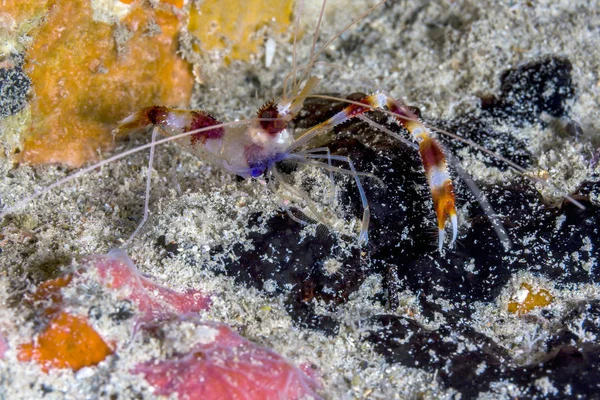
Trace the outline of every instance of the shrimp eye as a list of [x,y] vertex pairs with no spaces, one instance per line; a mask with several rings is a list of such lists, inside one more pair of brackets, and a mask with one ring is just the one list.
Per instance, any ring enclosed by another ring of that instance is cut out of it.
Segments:
[[[275,135],[277,134],[286,128],[286,121],[282,120],[262,120],[259,121],[260,125],[265,132],[271,135]],[[272,101],[265,104],[258,112],[258,118],[273,119],[281,117],[273,101]]]

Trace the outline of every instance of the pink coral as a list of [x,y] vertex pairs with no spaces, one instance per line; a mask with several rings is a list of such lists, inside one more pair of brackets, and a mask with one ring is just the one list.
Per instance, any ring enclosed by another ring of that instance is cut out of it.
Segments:
[[243,338],[226,325],[212,322],[196,322],[196,330],[199,342],[184,354],[177,354],[167,359],[161,360],[154,359],[136,366],[133,373],[143,373],[146,379],[155,389],[155,394],[168,395],[177,394],[180,399],[293,399],[320,399],[315,390],[318,386],[317,382],[276,353]]
[[135,303],[141,313],[137,320],[143,323],[155,320],[162,320],[174,316],[201,311],[208,308],[210,304],[210,298],[199,290],[190,290],[184,293],[179,293],[155,283],[141,274],[126,253],[120,249],[113,249],[106,255],[90,257],[89,261],[97,270],[100,277],[101,283],[113,289],[122,290],[128,299]]
[[96,270],[103,285],[120,291],[130,300],[136,303],[141,314],[138,318],[138,322],[149,323],[155,328],[160,327],[172,329],[168,324],[176,324],[186,321],[195,323],[195,335],[190,350],[184,353],[177,353],[165,359],[156,359],[137,365],[133,372],[142,373],[158,394],[168,395],[177,394],[179,398],[200,399],[290,399],[319,398],[315,391],[318,386],[317,381],[279,355],[242,337],[226,325],[212,322],[200,322],[192,313],[208,308],[210,299],[201,292],[194,290],[181,294],[159,285],[142,276],[124,251],[117,249],[104,256],[94,256],[89,259],[89,265]]

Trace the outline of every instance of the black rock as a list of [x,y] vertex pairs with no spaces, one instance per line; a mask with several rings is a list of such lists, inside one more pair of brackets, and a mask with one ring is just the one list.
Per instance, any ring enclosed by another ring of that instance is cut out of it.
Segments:
[[504,72],[500,77],[501,84],[499,97],[488,96],[482,99],[482,109],[488,112],[497,118],[510,118],[513,123],[519,126],[526,122],[534,122],[538,120],[541,113],[545,112],[555,117],[561,117],[567,114],[566,100],[574,96],[575,90],[571,77],[572,65],[569,60],[563,58],[550,56],[541,60],[522,65]]
[[384,356],[389,363],[400,363],[406,366],[423,369],[430,372],[438,371],[437,376],[443,384],[460,392],[463,398],[469,399],[476,398],[479,392],[489,390],[491,383],[499,380],[499,376],[505,376],[509,358],[505,351],[488,338],[463,325],[449,324],[436,331],[428,331],[415,321],[408,318],[391,315],[379,315],[373,321],[377,327],[369,333],[368,340],[374,343],[376,351]]
[[[276,285],[267,292],[273,294],[285,293],[287,297],[286,304],[288,310],[296,322],[302,326],[320,330],[333,335],[337,330],[338,323],[328,316],[315,315],[312,300],[320,300],[333,305],[345,301],[350,293],[354,292],[368,275],[361,259],[360,251],[356,248],[349,254],[344,254],[337,245],[337,239],[322,226],[317,227],[316,235],[305,239],[301,238],[302,225],[290,219],[286,212],[267,220],[267,232],[249,234],[254,249],[246,250],[240,245],[236,245],[233,250],[238,259],[229,263],[224,273],[235,277],[236,281],[262,290],[271,282]],[[343,274],[331,274],[326,271],[324,263],[332,257],[343,263]]]
[[[444,386],[452,388],[460,392],[463,399],[476,399],[480,392],[490,391],[492,383],[501,381],[515,383],[527,395],[523,398],[550,399],[575,398],[588,399],[600,398],[600,345],[596,342],[573,334],[573,327],[580,327],[590,335],[596,335],[600,321],[600,302],[583,303],[577,306],[562,322],[564,327],[546,341],[547,351],[542,360],[530,365],[518,366],[513,363],[505,350],[484,335],[470,328],[464,320],[452,312],[445,312],[439,307],[422,299],[423,306],[444,316],[447,323],[435,331],[429,331],[410,318],[393,315],[380,315],[372,320],[374,327],[366,338],[374,344],[376,351],[384,356],[388,362],[424,369],[431,372],[437,371],[437,377]],[[537,383],[540,378],[547,379],[552,388],[545,388]]]
[[15,114],[23,108],[26,104],[31,85],[30,79],[23,71],[24,56],[21,54],[7,56],[9,58],[3,63],[9,67],[0,68],[0,118]]

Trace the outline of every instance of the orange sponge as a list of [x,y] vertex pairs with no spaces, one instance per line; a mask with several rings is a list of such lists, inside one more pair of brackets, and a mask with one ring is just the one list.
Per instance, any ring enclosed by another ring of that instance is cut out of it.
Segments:
[[117,25],[94,21],[90,0],[48,1],[45,21],[34,34],[33,44],[27,52],[25,69],[32,81],[33,95],[30,103],[32,122],[25,135],[20,161],[32,163],[61,163],[76,167],[98,158],[98,150],[108,150],[113,144],[111,130],[121,118],[142,107],[154,104],[186,106],[190,98],[193,82],[191,67],[176,54],[177,46],[176,38],[181,22],[178,16],[161,9],[155,10],[140,2],[134,2],[128,14]]
[[519,315],[527,313],[538,307],[543,307],[551,304],[553,297],[546,289],[538,289],[535,293],[531,285],[523,282],[520,287],[519,293],[522,293],[522,298],[519,298],[514,301],[509,302],[508,307],[508,311]]
[[199,8],[191,7],[188,27],[190,33],[200,41],[202,51],[211,51],[215,50],[224,51],[226,55],[225,61],[235,60],[248,61],[251,55],[257,52],[258,48],[263,44],[264,38],[256,33],[262,26],[269,25],[273,28],[275,33],[283,33],[291,23],[291,17],[293,9],[293,0],[283,0],[275,2],[266,0],[204,0]]
[[34,342],[26,344],[20,346],[18,356],[19,361],[29,361],[33,360],[40,363],[45,373],[52,368],[70,368],[76,371],[84,367],[96,365],[114,352],[88,323],[84,318],[73,316],[65,312],[60,312],[51,321],[43,332],[37,338]]

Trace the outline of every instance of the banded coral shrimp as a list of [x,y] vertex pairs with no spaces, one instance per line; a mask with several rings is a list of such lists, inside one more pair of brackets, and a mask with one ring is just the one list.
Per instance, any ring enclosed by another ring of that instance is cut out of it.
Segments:
[[[313,149],[304,154],[292,156],[291,152],[304,144],[316,135],[374,107],[381,108],[386,104],[394,109],[395,116],[413,131],[414,138],[427,143],[428,152],[426,165],[430,169],[437,166],[440,171],[434,171],[432,191],[439,190],[442,204],[437,210],[440,229],[440,251],[443,244],[445,222],[450,219],[453,231],[452,242],[457,238],[457,224],[453,202],[452,186],[446,171],[442,154],[435,141],[430,139],[426,129],[418,122],[416,117],[408,108],[383,94],[366,97],[362,102],[367,108],[356,104],[348,106],[344,112],[309,131],[296,142],[287,129],[287,125],[299,112],[318,79],[310,76],[318,30],[317,24],[310,61],[296,85],[296,54],[294,50],[294,69],[291,74],[294,82],[290,98],[286,92],[280,104],[268,103],[259,111],[257,119],[226,124],[221,124],[204,112],[192,113],[159,107],[145,109],[123,121],[118,131],[140,128],[150,125],[156,126],[164,135],[190,135],[184,146],[199,156],[223,167],[227,170],[243,177],[257,177],[268,171],[282,184],[275,169],[270,168],[276,163],[283,160],[292,160],[312,164],[308,160],[327,159],[330,166],[318,165],[331,171],[348,172],[331,166],[331,160],[344,161],[349,165],[349,173],[354,176],[360,195],[364,211],[359,236],[359,244],[367,241],[369,214],[369,207],[359,178],[361,174],[355,170],[350,159],[338,156],[318,155],[327,149]],[[124,156],[119,155],[81,171],[38,192],[16,205],[18,207],[43,194],[94,168],[106,164]],[[146,202],[143,221],[133,234],[132,239],[147,218],[148,206]],[[151,169],[155,145],[150,145],[151,151],[149,172]],[[302,192],[295,191],[288,186],[288,190],[310,201]],[[348,25],[340,34],[364,16],[364,14]],[[315,54],[315,59],[332,42]],[[148,178],[146,193],[148,198],[150,182]],[[301,86],[306,75],[305,87]],[[180,146],[186,139],[179,139]],[[269,117],[280,120],[268,121]],[[325,1],[320,13],[322,17]],[[5,216],[12,208],[3,212]],[[208,126],[214,126],[209,129],[201,129]],[[294,220],[299,220],[289,213]]]
[[[457,232],[456,231],[457,224],[456,220],[453,220],[453,216],[449,215],[444,215],[448,210],[438,212],[439,229],[440,233],[439,240],[439,247],[441,250],[444,239],[443,228],[447,219],[453,224],[452,232],[452,242],[455,240]],[[367,207],[363,216],[363,221],[361,231],[359,235],[362,241],[365,241],[367,232],[366,227],[368,219],[368,209]],[[371,96],[370,101],[374,103],[370,105],[372,107],[376,102],[379,107],[390,100],[389,98],[384,98],[382,94],[378,96]],[[404,113],[405,121],[413,120],[415,123],[416,116],[413,114],[407,118],[407,116],[411,111],[399,102],[397,106],[401,106]],[[356,103],[354,105],[354,111],[360,110],[361,111],[365,111],[360,109],[360,104]],[[271,162],[279,161],[278,159],[268,157],[264,159]],[[318,158],[325,159],[325,157],[314,155],[310,158]],[[444,176],[444,171],[439,179],[442,181],[446,180]],[[363,206],[367,205],[363,196],[361,196]],[[248,171],[242,171],[240,175],[248,175]],[[308,139],[313,134],[309,134],[304,138]],[[448,205],[449,209],[453,208],[453,205]],[[269,112],[269,110],[264,110],[265,114]],[[294,145],[294,149],[300,146],[298,145]],[[297,72],[302,73],[301,68]],[[451,187],[448,192],[449,194],[451,191]],[[424,129],[419,127],[416,129]],[[302,143],[306,140],[302,139]],[[291,146],[288,150],[292,150]],[[233,169],[231,172],[236,172]],[[295,58],[295,51],[293,55]],[[299,97],[297,100],[301,100]],[[300,104],[303,101],[299,101]],[[359,175],[355,175],[356,178]],[[4,214],[6,214],[5,210]],[[294,78],[295,80],[295,73]]]

